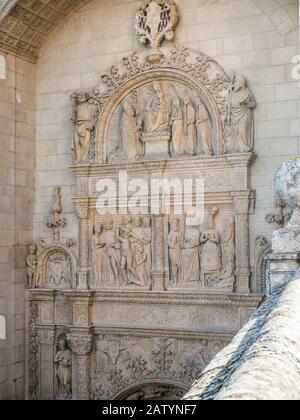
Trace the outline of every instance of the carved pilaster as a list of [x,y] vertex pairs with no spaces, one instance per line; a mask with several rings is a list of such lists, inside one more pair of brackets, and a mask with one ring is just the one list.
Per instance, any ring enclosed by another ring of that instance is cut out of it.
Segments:
[[41,380],[40,389],[40,393],[41,397],[45,400],[53,400],[55,391],[54,380],[53,363],[55,355],[55,349],[56,327],[52,326],[40,328],[39,333],[40,353],[41,357],[40,376]]
[[69,334],[67,337],[71,344],[72,354],[73,378],[72,378],[73,400],[89,400],[90,396],[90,354],[92,347],[92,335],[76,334]]
[[233,192],[232,194],[234,202],[235,219],[236,249],[236,278],[237,276],[236,289],[236,293],[250,293],[250,260],[249,237],[249,220],[250,204],[252,197],[252,191]]
[[38,399],[39,393],[39,370],[40,366],[39,361],[39,351],[38,334],[36,324],[38,317],[39,312],[38,307],[38,303],[30,299],[30,294],[27,290],[26,295],[25,323],[26,327],[25,343],[26,361],[25,371],[26,379],[25,396],[26,400],[34,400]]
[[153,246],[152,277],[152,290],[157,291],[166,291],[168,286],[168,279],[167,254],[166,250],[167,236],[167,231],[168,227],[164,215],[157,215],[153,217]]
[[89,266],[89,200],[85,198],[74,200],[77,215],[79,219],[79,262],[78,279],[78,283],[77,288],[84,290],[88,289],[88,278],[90,269]]

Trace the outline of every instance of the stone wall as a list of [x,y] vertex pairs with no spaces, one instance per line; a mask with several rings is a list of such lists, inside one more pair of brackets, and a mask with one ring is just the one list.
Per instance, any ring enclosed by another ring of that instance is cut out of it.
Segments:
[[0,101],[0,192],[1,196],[0,205],[0,315],[5,316],[7,325],[7,340],[0,340],[0,400],[13,397],[20,398],[24,397],[24,362],[25,358],[24,313],[25,264],[24,260],[26,245],[32,242],[33,222],[35,145],[34,138],[35,98],[34,100],[35,72],[34,65],[9,55],[1,55]]
[[[300,102],[300,89],[291,76],[291,58],[297,54],[298,36],[298,0],[273,1],[263,0],[252,1],[210,0],[177,0],[181,19],[176,34],[178,43],[200,50],[218,60],[228,73],[241,72],[246,76],[258,102],[258,106],[255,112],[256,124],[255,150],[258,157],[251,170],[253,189],[257,191],[256,212],[251,218],[251,260],[254,268],[254,243],[257,235],[270,237],[272,226],[265,223],[265,216],[273,205],[274,196],[272,182],[273,175],[282,160],[299,152]],[[35,221],[35,237],[50,235],[44,223],[52,198],[52,190],[55,185],[63,185],[64,208],[71,222],[65,232],[66,237],[78,228],[69,196],[75,182],[68,168],[72,161],[71,145],[72,127],[68,120],[69,92],[75,89],[93,87],[98,83],[101,75],[130,51],[140,49],[133,27],[135,13],[140,2],[129,0],[93,0],[74,12],[51,35],[42,49],[37,67],[37,187]]]
[[[140,49],[133,27],[135,13],[138,5],[142,3],[130,0],[93,0],[84,2],[57,27],[44,43],[37,66],[36,83],[34,65],[8,55],[6,59],[7,67],[6,78],[0,81],[0,132],[1,136],[0,177],[1,200],[0,205],[0,314],[7,317],[9,340],[0,343],[0,399],[23,395],[24,323],[25,246],[32,241],[32,209],[34,198],[34,176],[36,180],[34,223],[34,238],[50,237],[51,233],[45,224],[53,201],[53,187],[61,184],[64,212],[70,224],[64,231],[65,238],[76,236],[78,224],[71,198],[74,188],[75,181],[68,167],[73,161],[71,146],[72,126],[68,121],[70,92],[76,89],[92,87],[98,83],[101,75],[128,53],[135,49]],[[300,91],[297,82],[291,78],[291,58],[297,54],[298,42],[298,0],[176,0],[181,18],[176,34],[178,43],[200,50],[216,59],[229,73],[241,71],[247,78],[258,103],[255,113],[256,123],[256,137],[255,148],[258,158],[252,167],[252,187],[257,191],[256,212],[251,218],[251,243],[253,249],[256,235],[270,236],[272,228],[263,220],[273,203],[273,193],[272,180],[275,170],[286,157],[299,153],[300,101]],[[34,143],[34,92],[36,88],[36,143]],[[254,266],[254,252],[252,248],[252,266]]]

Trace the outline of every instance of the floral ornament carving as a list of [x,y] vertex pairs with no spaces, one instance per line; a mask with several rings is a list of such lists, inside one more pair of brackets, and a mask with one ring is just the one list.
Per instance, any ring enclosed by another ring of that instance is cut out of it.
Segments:
[[164,38],[169,41],[173,40],[175,35],[174,30],[179,20],[179,16],[175,2],[172,0],[148,0],[145,6],[138,9],[136,16],[136,21],[135,26],[136,32],[139,37],[139,40],[142,45],[150,44],[153,49],[158,49],[160,46]]
[[61,197],[61,187],[55,187],[54,192],[55,201],[54,204],[52,211],[52,215],[49,219],[47,223],[47,225],[51,230],[52,228],[53,239],[55,243],[59,243],[60,241],[61,229],[65,227],[66,227],[67,223],[66,219],[62,217],[62,210],[63,212]]
[[[153,337],[143,339],[139,342],[124,338],[103,335],[98,339],[97,350],[94,359],[93,374],[91,384],[91,394],[93,400],[116,399],[127,399],[129,390],[145,383],[151,384],[153,393],[159,395],[160,383],[166,382],[181,385],[182,389],[188,389],[203,370],[206,365],[228,342],[217,340],[185,340],[170,338]],[[143,393],[134,393],[131,399],[147,399],[147,395]]]
[[29,388],[28,391],[30,400],[35,400],[38,398],[39,390],[39,366],[38,357],[39,349],[38,338],[38,334],[36,326],[36,322],[38,317],[38,306],[37,302],[31,301],[29,303],[29,312],[30,316],[29,331],[29,348],[28,379],[28,384]]
[[77,335],[73,335],[71,334],[67,336],[68,342],[70,342],[71,346],[71,350],[77,355],[81,356],[88,355],[90,352],[92,348],[92,336]]

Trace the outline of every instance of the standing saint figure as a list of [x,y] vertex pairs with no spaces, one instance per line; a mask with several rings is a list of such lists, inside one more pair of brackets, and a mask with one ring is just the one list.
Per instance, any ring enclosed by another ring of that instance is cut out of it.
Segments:
[[[215,224],[214,219],[217,214],[219,210],[216,206],[211,211],[211,213],[208,217],[206,224],[206,229],[201,232],[200,237],[200,243],[202,244],[201,257],[201,265],[202,275],[205,281],[206,277],[209,283],[212,276],[219,272],[222,268],[222,258],[220,246],[220,237],[219,233],[215,228]],[[205,284],[206,286],[211,284]]]
[[28,288],[32,289],[36,287],[36,279],[37,259],[37,246],[35,245],[30,245],[29,248],[29,253],[26,258],[27,274]]
[[178,286],[181,278],[182,248],[182,236],[180,226],[180,219],[173,219],[170,224],[170,232],[168,237],[169,257],[170,264],[171,282],[174,286]]
[[196,124],[197,128],[198,152],[199,154],[203,153],[206,155],[213,155],[212,146],[212,139],[211,124],[209,114],[205,105],[200,98],[196,98],[197,116],[197,120]]
[[235,279],[235,220],[234,216],[230,216],[226,221],[224,227],[222,238],[222,251],[223,269],[217,279],[218,286],[222,288],[226,288],[232,290],[233,292],[233,288]]
[[226,123],[229,128],[229,135],[230,137],[226,146],[227,148],[227,153],[245,153],[249,152],[253,149],[254,137],[254,122],[253,111],[256,106],[256,102],[252,93],[248,87],[246,78],[241,75],[237,75],[235,78],[231,88],[229,102],[229,108]]
[[119,226],[117,232],[117,238],[121,244],[121,270],[122,284],[125,285],[136,284],[134,279],[135,275],[134,266],[134,256],[132,248],[131,239],[131,232],[125,229],[121,226]]
[[186,284],[200,282],[200,266],[199,255],[200,237],[200,233],[198,229],[191,226],[186,228],[182,253],[183,257],[183,277],[182,281]]
[[142,127],[141,119],[136,110],[130,101],[126,99],[123,104],[123,110],[121,126],[121,136],[120,155],[124,160],[125,158],[138,160],[142,156],[142,145],[140,140]]
[[197,142],[196,119],[196,111],[191,99],[187,96],[184,100],[184,120],[185,142],[186,140],[185,147],[185,151],[187,155],[192,156],[196,154],[197,146]]
[[143,237],[147,245],[144,246],[145,252],[147,256],[147,263],[146,261],[148,279],[151,279],[152,261],[152,235],[151,218],[149,217],[144,217],[143,220],[143,226],[142,231]]
[[114,225],[112,219],[104,223],[104,230],[100,237],[101,247],[103,243],[103,251],[106,258],[106,263],[102,267],[102,274],[104,279],[108,279],[108,283],[111,285],[119,285],[120,277],[120,261],[121,263],[120,251],[121,245],[118,239],[114,230]]
[[177,95],[172,101],[171,123],[172,127],[172,155],[175,157],[181,156],[184,152],[183,138],[184,136],[183,118],[183,114],[179,97]]
[[55,356],[54,360],[56,367],[56,375],[58,386],[58,390],[57,399],[64,399],[64,400],[72,398],[72,386],[71,382],[72,372],[72,354],[68,347],[67,341],[65,337],[61,336],[58,343],[58,350]]
[[73,106],[71,112],[71,120],[74,125],[73,146],[73,150],[75,154],[76,163],[84,163],[89,161],[90,156],[92,139],[92,135],[95,129],[97,108],[95,105],[89,102],[89,94],[86,92],[80,92],[73,96]]
[[92,240],[93,248],[93,267],[94,285],[101,286],[99,285],[104,285],[110,282],[110,279],[113,273],[108,276],[110,269],[107,264],[107,259],[105,243],[102,241],[103,225],[99,224],[96,224],[94,229],[93,242]]
[[152,86],[153,86],[154,95],[146,106],[145,117],[146,128],[146,132],[163,131],[169,131],[170,127],[170,112],[169,105],[163,90],[162,83],[159,81],[155,81]]

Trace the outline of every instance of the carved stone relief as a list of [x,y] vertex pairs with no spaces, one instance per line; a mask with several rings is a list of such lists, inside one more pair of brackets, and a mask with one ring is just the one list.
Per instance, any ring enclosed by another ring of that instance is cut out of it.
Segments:
[[39,359],[39,345],[38,334],[36,326],[38,315],[38,306],[37,302],[33,301],[29,301],[28,305],[29,307],[29,320],[28,343],[29,347],[28,352],[28,376],[27,380],[28,398],[32,400],[38,399],[39,393],[39,366],[40,368]]
[[38,250],[36,245],[30,245],[29,248],[29,253],[26,258],[27,276],[27,284],[30,289],[32,289],[36,287],[36,279],[37,259],[37,252]]
[[175,2],[172,0],[148,0],[146,6],[139,8],[137,12],[135,28],[141,44],[145,45],[149,42],[151,47],[155,49],[159,48],[161,43],[164,38],[169,41],[173,40],[175,35],[173,31],[177,24],[179,16]]
[[109,218],[105,220],[103,224],[97,223],[94,228],[94,233],[92,242],[93,254],[93,279],[92,286],[99,287],[133,287],[150,288],[151,280],[152,258],[152,239],[151,218],[139,215],[134,217],[128,216],[121,219],[115,220]]
[[219,212],[218,207],[213,207],[207,214],[205,222],[203,226],[186,226],[184,219],[173,218],[170,223],[170,228],[168,240],[170,273],[170,285],[176,287],[191,287],[211,289],[225,289],[233,291],[235,279],[235,221],[232,215],[226,219],[222,219],[223,231],[219,232],[216,228],[215,223],[215,218]]
[[29,245],[29,253],[26,258],[27,273],[28,289],[41,288],[64,289],[76,288],[77,261],[75,249],[77,245],[76,241],[70,238],[64,243],[61,242],[61,229],[67,225],[67,221],[62,215],[63,209],[62,205],[61,188],[57,186],[54,190],[54,205],[52,209],[52,216],[47,220],[47,225],[52,231],[53,241],[49,243],[43,239],[39,240],[39,245]]
[[255,241],[255,272],[256,286],[258,291],[263,293],[268,292],[268,287],[269,283],[268,279],[270,275],[270,263],[267,258],[272,252],[272,247],[270,241],[266,238],[262,236],[258,236]]
[[121,336],[100,335],[97,339],[96,349],[92,359],[94,374],[92,378],[92,399],[128,399],[146,399],[149,395],[144,392],[140,392],[146,384],[152,384],[153,399],[159,399],[163,397],[166,390],[163,384],[168,383],[173,390],[176,384],[182,389],[188,388],[200,374],[206,365],[225,345],[225,341],[211,340],[187,339],[152,337],[134,337],[128,338]]
[[56,400],[66,400],[72,398],[72,354],[68,347],[67,339],[65,335],[58,336],[57,350],[54,361],[56,369],[55,370],[55,375],[57,383],[57,387]]
[[88,161],[93,158],[93,145],[95,130],[96,119],[98,110],[95,101],[91,98],[89,93],[84,91],[80,91],[73,94],[71,97],[72,106],[70,116],[70,120],[74,125],[73,144],[72,149],[75,155],[75,159],[77,164],[90,162]]
[[266,221],[268,224],[275,225],[282,228],[285,227],[291,218],[292,214],[291,210],[284,201],[276,197],[274,203],[274,211],[270,213],[266,216]]
[[[259,297],[250,295],[249,216],[253,210],[254,195],[249,182],[249,168],[254,159],[253,148],[253,117],[256,104],[245,78],[241,76],[230,78],[216,61],[199,52],[176,46],[160,47],[163,39],[172,40],[179,15],[173,1],[150,0],[137,11],[136,30],[141,42],[152,47],[151,51],[130,54],[103,76],[94,89],[76,91],[71,96],[72,147],[76,158],[72,170],[76,178],[76,192],[73,199],[79,224],[78,242],[71,238],[62,239],[62,233],[67,221],[63,216],[61,187],[55,188],[52,214],[47,223],[52,232],[52,241],[41,240],[37,246],[31,246],[26,260],[29,296],[36,296],[40,318],[38,326],[33,312],[30,336],[32,349],[29,380],[31,396],[65,399],[167,399],[181,397],[215,354],[226,344],[230,334],[221,334],[214,331],[238,331],[242,317],[260,303]],[[120,189],[120,171],[127,171],[128,180],[141,179],[148,185],[156,173],[171,181],[177,174],[180,181],[202,177],[205,184],[204,219],[189,225],[186,213],[176,216],[162,210],[155,212],[146,205],[132,216],[124,215],[121,210],[120,200],[109,214],[101,213],[97,205],[99,194],[97,184],[100,179],[111,179]],[[36,327],[40,332],[38,344]]]
[[[74,125],[73,147],[75,154],[75,163],[96,162],[100,164],[109,161],[140,160],[162,152],[161,158],[176,157],[183,155],[192,156],[198,154],[217,155],[249,152],[253,150],[253,113],[256,103],[245,78],[241,75],[234,76],[231,81],[222,68],[211,58],[186,48],[174,46],[170,48],[160,48],[158,61],[153,60],[153,54],[134,53],[124,58],[121,64],[112,67],[109,73],[102,76],[100,84],[94,89],[76,92],[72,95],[71,120]],[[158,141],[158,132],[162,136]]]
[[206,106],[192,90],[183,84],[166,81],[156,81],[147,84],[135,90],[128,95],[117,108],[110,127],[108,141],[109,146],[108,157],[109,162],[158,158],[165,158],[185,156],[193,156],[197,154],[205,154],[209,155],[213,154],[211,120]]

